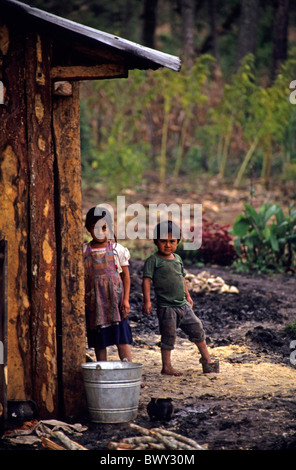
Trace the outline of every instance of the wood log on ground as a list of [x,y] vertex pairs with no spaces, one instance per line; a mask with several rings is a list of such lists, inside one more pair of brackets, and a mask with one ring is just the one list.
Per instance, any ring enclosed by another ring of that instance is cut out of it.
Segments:
[[66,449],[58,444],[47,438],[42,436],[41,439],[43,447],[44,447],[49,450],[66,450]]
[[[154,440],[151,440],[149,446],[156,448],[160,448],[158,447],[174,450],[184,449],[185,450],[204,450],[206,449],[194,441],[194,440],[173,432],[165,429],[159,428],[147,429],[133,423],[129,426],[136,431],[140,432],[145,437],[129,438],[129,443],[141,443],[148,442],[148,438],[154,438]],[[158,444],[155,442],[157,440]]]
[[108,449],[111,450],[128,450],[132,449],[132,446],[128,443],[121,442],[117,443],[117,442],[110,441],[108,445]]
[[130,428],[132,428],[134,430],[139,432],[144,435],[149,436],[151,435],[149,430],[145,428],[140,426],[133,423],[130,423]]
[[205,450],[202,446],[197,443],[192,439],[188,438],[184,436],[165,429],[161,429],[160,431],[163,435],[175,437],[174,438],[177,440],[189,445],[190,446],[195,448],[198,450]]
[[160,428],[147,429],[133,423],[130,423],[130,428],[142,434],[139,436],[123,438],[119,443],[114,442],[110,442],[108,446],[109,449],[120,450],[125,450],[130,449],[134,450],[153,449],[159,449],[163,450],[167,449],[174,450],[207,450],[194,440],[174,432]]
[[157,442],[155,438],[151,436],[137,436],[135,437],[130,437],[121,439],[120,443],[136,444],[140,443],[144,444],[153,442]]
[[164,444],[167,449],[176,450],[178,450],[178,445],[177,441],[171,438],[168,438],[160,434],[162,433],[154,431],[150,431],[154,433],[153,434],[160,443]]
[[149,448],[151,449],[158,450],[165,450],[166,448],[164,444],[160,443],[155,443],[153,442],[149,444]]
[[64,444],[67,449],[72,450],[88,450],[88,449],[74,441],[67,437],[63,432],[59,431],[54,431],[56,432],[52,432],[52,437],[54,437],[56,438]]

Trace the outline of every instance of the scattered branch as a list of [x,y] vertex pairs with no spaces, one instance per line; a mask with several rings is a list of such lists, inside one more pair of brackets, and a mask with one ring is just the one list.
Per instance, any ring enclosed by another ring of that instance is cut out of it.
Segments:
[[57,444],[51,440],[47,438],[42,436],[41,439],[43,447],[44,447],[49,450],[66,450],[65,448]]
[[60,431],[57,431],[52,433],[52,437],[54,437],[56,438],[64,444],[67,449],[72,450],[89,450],[76,442],[67,437],[64,433]]
[[191,439],[171,431],[159,428],[148,429],[132,423],[130,425],[131,429],[140,433],[140,436],[130,437],[122,439],[119,443],[114,442],[110,442],[108,446],[109,449],[120,450],[124,450],[131,449],[135,450],[150,449],[157,449],[164,450],[168,449],[175,450],[205,450],[205,448],[198,444],[198,443]]

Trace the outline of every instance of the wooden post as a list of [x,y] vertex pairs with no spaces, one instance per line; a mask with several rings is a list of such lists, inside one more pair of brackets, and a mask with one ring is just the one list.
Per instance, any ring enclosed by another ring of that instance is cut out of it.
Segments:
[[7,240],[7,259],[8,281],[7,291],[8,337],[8,376],[7,393],[8,399],[18,399],[31,398],[31,378],[30,307],[27,266],[28,250],[28,166],[26,128],[26,116],[24,76],[24,65],[25,51],[22,33],[17,29],[10,28],[0,21],[0,36],[1,76],[5,89],[4,104],[0,106],[0,228],[1,236]]
[[4,426],[7,416],[7,319],[7,289],[8,285],[7,256],[7,242],[5,239],[1,239],[1,231],[0,234],[0,437],[4,430]]
[[57,415],[58,411],[57,349],[56,344],[56,256],[54,180],[54,159],[51,128],[52,124],[52,98],[50,76],[50,44],[48,40],[36,33],[28,33],[26,48],[26,81],[27,103],[28,152],[30,175],[29,193],[30,207],[30,265],[31,301],[32,315],[31,319],[33,386],[33,396],[39,408],[40,414],[43,418]]
[[53,106],[53,127],[56,163],[56,208],[57,238],[58,254],[57,259],[58,265],[59,303],[57,307],[58,311],[59,380],[61,388],[60,401],[64,406],[64,416],[79,415],[85,406],[84,399],[84,388],[80,363],[85,362],[85,348],[86,344],[84,306],[84,273],[82,253],[82,216],[81,183],[80,136],[80,123],[79,82],[72,82],[72,96],[55,96]]

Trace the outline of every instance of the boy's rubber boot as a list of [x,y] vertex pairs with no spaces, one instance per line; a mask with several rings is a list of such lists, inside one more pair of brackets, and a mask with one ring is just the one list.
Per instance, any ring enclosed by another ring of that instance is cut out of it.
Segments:
[[200,361],[202,365],[203,373],[219,373],[219,360],[214,361],[210,363],[204,362],[201,358]]

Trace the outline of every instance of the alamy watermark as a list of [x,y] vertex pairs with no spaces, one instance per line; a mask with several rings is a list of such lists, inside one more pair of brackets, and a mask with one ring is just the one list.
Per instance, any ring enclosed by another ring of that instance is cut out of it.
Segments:
[[139,203],[134,203],[126,206],[125,196],[117,196],[116,218],[117,218],[116,229],[114,222],[114,210],[112,206],[104,203],[96,206],[94,214],[106,218],[104,215],[104,209],[108,211],[111,217],[112,225],[112,229],[118,239],[124,240],[147,239],[154,240],[154,230],[156,225],[160,222],[166,222],[170,220],[176,224],[177,228],[172,234],[173,238],[183,239],[183,246],[184,250],[196,250],[201,247],[202,237],[202,204],[180,204],[172,203],[169,205],[163,203],[157,204],[150,204],[146,207]]
[[295,90],[291,92],[289,98],[291,104],[296,104],[296,80],[292,80],[294,81],[291,81],[289,86],[290,90]]
[[290,342],[290,349],[294,349],[293,350],[290,355],[290,362],[292,365],[296,365],[296,340],[294,340]]

